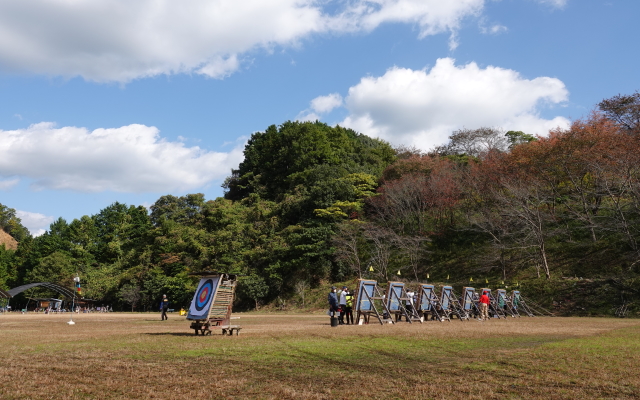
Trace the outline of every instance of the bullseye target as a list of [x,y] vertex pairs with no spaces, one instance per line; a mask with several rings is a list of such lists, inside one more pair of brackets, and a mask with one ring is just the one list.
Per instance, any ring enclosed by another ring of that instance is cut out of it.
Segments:
[[208,277],[201,279],[201,280],[196,290],[189,309],[187,319],[194,320],[202,320],[208,318],[211,305],[215,297],[215,294],[218,288],[219,280],[219,276],[214,277]]
[[195,306],[196,310],[201,311],[205,308],[209,301],[213,293],[213,282],[211,279],[207,279],[201,286],[196,294],[195,299]]

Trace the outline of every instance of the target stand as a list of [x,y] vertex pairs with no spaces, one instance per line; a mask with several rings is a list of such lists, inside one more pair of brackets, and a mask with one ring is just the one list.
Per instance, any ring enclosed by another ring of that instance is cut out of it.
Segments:
[[242,328],[236,325],[230,325],[232,308],[237,282],[237,275],[207,271],[205,272],[189,274],[193,276],[200,276],[201,279],[196,291],[187,315],[187,320],[192,320],[190,328],[194,330],[195,334],[211,335],[213,329],[221,329],[222,334],[233,335],[234,331],[237,336]]
[[431,316],[431,320],[443,322],[445,320],[442,311],[440,304],[435,292],[435,286],[428,284],[421,284],[419,288],[417,303],[417,308],[421,316],[421,321],[427,321],[430,314]]
[[[412,323],[414,321],[422,323],[423,321],[418,313],[413,306],[413,297],[410,298],[406,290],[405,284],[401,282],[389,282],[389,284],[385,298],[386,302],[386,308],[390,315],[395,315],[395,322],[399,322],[404,315],[406,322]],[[410,307],[406,306],[409,301]]]
[[386,303],[385,298],[375,280],[359,279],[355,302],[356,320],[358,325],[368,324],[371,316],[375,316],[381,325],[385,323],[393,324],[395,322],[389,317],[391,315]]

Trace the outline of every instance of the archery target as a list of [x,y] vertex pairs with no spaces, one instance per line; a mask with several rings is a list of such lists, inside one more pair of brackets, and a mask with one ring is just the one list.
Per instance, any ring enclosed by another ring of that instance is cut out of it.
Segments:
[[[360,280],[359,284],[358,295],[355,306],[355,311],[370,311],[374,308],[372,304],[368,298],[373,297],[376,284],[376,281],[366,280]],[[367,293],[368,297],[363,293]]]
[[422,285],[422,293],[420,305],[422,311],[430,311],[432,307],[431,300],[433,298],[433,294],[434,286],[432,285]]
[[195,306],[196,310],[201,311],[205,308],[211,297],[213,290],[213,283],[211,279],[209,279],[204,282],[196,293],[195,300]]
[[210,277],[201,279],[191,304],[189,311],[188,319],[204,319],[208,318],[209,311],[218,286],[219,277]]
[[389,292],[387,302],[387,306],[390,311],[400,311],[400,302],[399,298],[401,297],[404,284],[402,283],[390,283]]

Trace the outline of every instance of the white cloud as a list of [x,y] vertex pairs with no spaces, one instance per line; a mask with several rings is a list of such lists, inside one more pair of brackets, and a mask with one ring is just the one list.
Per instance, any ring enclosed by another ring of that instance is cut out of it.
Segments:
[[54,220],[54,216],[47,216],[43,214],[24,211],[16,210],[16,216],[21,219],[21,223],[28,229],[33,236],[39,236],[45,233],[47,229]]
[[499,24],[487,25],[487,22],[483,19],[481,19],[479,26],[481,33],[484,34],[495,35],[503,33],[508,31],[507,27]]
[[325,96],[321,96],[314,98],[311,102],[311,106],[312,110],[318,113],[327,113],[338,107],[342,105],[343,101],[342,96],[337,93],[333,93]]
[[8,190],[10,189],[19,183],[19,179],[15,178],[13,179],[0,180],[0,190]]
[[207,151],[196,146],[187,148],[182,142],[172,142],[161,138],[157,128],[140,125],[129,125],[118,128],[89,130],[85,128],[71,127],[56,128],[53,123],[39,123],[24,129],[9,131],[0,131],[0,176],[15,176],[32,179],[34,189],[64,189],[87,192],[94,192],[110,190],[124,192],[158,192],[183,191],[201,187],[228,175],[231,168],[236,167],[242,159],[243,146],[238,146],[228,153]]
[[297,121],[305,122],[308,121],[313,122],[317,120],[321,120],[322,116],[312,112],[309,112],[308,110],[300,113],[296,118]]
[[196,72],[213,78],[224,78],[230,75],[238,69],[240,64],[237,58],[237,55],[233,54],[225,58],[218,56],[197,70]]
[[451,46],[455,47],[456,32],[465,18],[481,15],[486,0],[355,0],[335,3],[324,0],[219,0],[203,1],[195,0],[173,1],[141,0],[2,0],[0,4],[0,69],[64,77],[80,76],[88,80],[125,82],[138,78],[167,74],[194,72],[215,78],[222,78],[236,71],[241,65],[241,55],[253,50],[294,45],[313,34],[324,33],[368,32],[385,23],[406,23],[418,26],[420,38],[441,33],[451,33]]
[[484,7],[485,0],[459,0],[455,1],[429,0],[363,0],[354,2],[340,17],[331,21],[331,25],[338,25],[337,30],[370,31],[385,23],[393,22],[400,23],[411,23],[417,25],[420,31],[419,38],[446,32],[451,32],[449,44],[451,49],[455,49],[457,45],[457,33],[463,19],[467,17],[480,15]]
[[569,0],[536,0],[538,3],[545,4],[549,5],[555,8],[563,8],[565,7]]
[[337,93],[333,93],[325,96],[319,96],[310,101],[310,108],[300,112],[296,118],[299,121],[314,121],[322,119],[322,115],[330,112],[336,108],[343,105],[343,99],[341,95]]
[[539,115],[540,106],[560,104],[568,99],[568,92],[563,82],[555,78],[541,77],[529,80],[524,78],[516,71],[490,66],[481,69],[475,62],[457,67],[453,59],[445,58],[438,60],[431,70],[414,70],[395,67],[388,70],[382,77],[364,77],[358,84],[350,88],[345,103],[350,115],[340,124],[371,136],[382,138],[396,144],[414,145],[426,149],[445,142],[452,131],[463,127],[474,128],[485,126],[524,131],[528,133],[546,135],[551,128],[559,126],[566,127],[570,123],[564,116],[546,120]]

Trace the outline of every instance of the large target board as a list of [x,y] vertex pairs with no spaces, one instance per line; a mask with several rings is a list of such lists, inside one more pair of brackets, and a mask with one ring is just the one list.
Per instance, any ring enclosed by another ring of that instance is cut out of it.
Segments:
[[355,307],[355,311],[372,311],[374,307],[372,303],[369,299],[374,296],[374,292],[377,282],[372,280],[359,280],[359,285],[358,289],[356,302]]
[[517,309],[521,301],[521,298],[520,291],[518,291],[514,290],[513,292],[512,290],[512,304],[514,309]]
[[396,282],[389,282],[388,294],[387,299],[387,308],[391,311],[399,311],[401,306],[400,301],[404,287],[404,283]]
[[210,309],[220,282],[220,276],[213,276],[211,277],[206,277],[201,279],[191,304],[187,318],[189,320],[201,320],[208,319]]
[[452,295],[453,288],[450,286],[443,286],[442,289],[440,303],[443,310],[448,310],[450,306]]
[[421,294],[419,298],[420,300],[420,305],[419,307],[421,311],[431,311],[432,307],[432,301],[434,298],[434,285],[422,284],[421,287]]
[[466,311],[471,311],[473,308],[475,303],[475,299],[476,295],[475,290],[473,287],[464,287],[463,290],[463,309]]
[[500,308],[504,308],[506,304],[506,290],[504,289],[499,289],[497,290],[497,294],[498,300],[497,298],[498,304],[498,305]]

